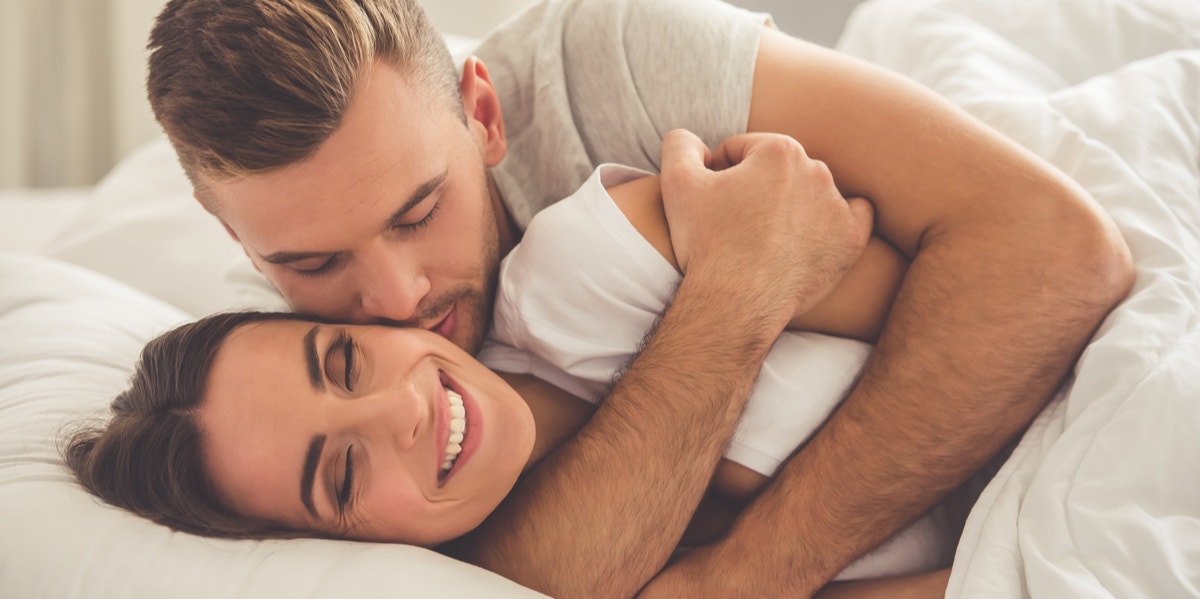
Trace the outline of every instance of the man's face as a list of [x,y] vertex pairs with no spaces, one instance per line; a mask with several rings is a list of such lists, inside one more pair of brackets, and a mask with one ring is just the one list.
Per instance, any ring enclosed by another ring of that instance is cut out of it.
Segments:
[[484,125],[472,118],[467,125],[441,101],[410,82],[395,69],[380,62],[363,79],[341,125],[310,158],[274,171],[209,184],[217,215],[241,244],[254,264],[284,296],[294,310],[350,323],[385,322],[431,329],[471,352],[482,342],[490,313],[499,255],[497,214],[484,169],[498,160]]

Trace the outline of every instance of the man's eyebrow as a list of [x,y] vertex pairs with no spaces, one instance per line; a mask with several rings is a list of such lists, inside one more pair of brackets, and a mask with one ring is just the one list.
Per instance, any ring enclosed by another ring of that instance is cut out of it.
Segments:
[[[424,183],[406,200],[404,204],[391,215],[384,228],[389,229],[396,227],[406,214],[444,183],[448,175],[448,169]],[[271,264],[282,265],[314,258],[328,257],[339,252],[301,251],[280,251],[263,256],[263,260]]]
[[322,434],[315,435],[310,442],[306,455],[302,472],[300,491],[301,500],[304,506],[314,518],[319,518],[313,499],[313,489],[316,471],[322,450],[326,440],[326,436]]
[[319,329],[319,325],[314,325],[305,335],[303,340],[305,359],[307,366],[307,370],[311,385],[316,391],[324,391],[324,378],[321,371],[320,364],[316,348],[315,339]]

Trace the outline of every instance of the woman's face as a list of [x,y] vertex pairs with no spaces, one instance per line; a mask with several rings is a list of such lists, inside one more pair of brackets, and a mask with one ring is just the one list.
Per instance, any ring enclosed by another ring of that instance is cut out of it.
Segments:
[[520,396],[500,378],[450,342],[429,331],[375,326],[320,325],[296,321],[273,321],[246,325],[234,330],[217,352],[198,416],[210,473],[221,497],[237,513],[299,530],[320,531],[354,539],[434,545],[459,536],[480,524],[510,490],[527,463],[536,432],[530,410]]

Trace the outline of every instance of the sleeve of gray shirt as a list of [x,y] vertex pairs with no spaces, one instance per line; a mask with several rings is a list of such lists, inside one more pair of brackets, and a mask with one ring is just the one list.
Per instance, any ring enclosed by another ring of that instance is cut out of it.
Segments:
[[600,163],[612,162],[658,172],[662,136],[673,128],[688,128],[713,147],[728,136],[746,132],[754,67],[760,32],[771,18],[712,0],[551,0],[536,4],[499,27],[476,50],[488,68],[501,101],[508,144],[506,159],[492,171],[502,196],[522,228],[538,210],[574,192]]

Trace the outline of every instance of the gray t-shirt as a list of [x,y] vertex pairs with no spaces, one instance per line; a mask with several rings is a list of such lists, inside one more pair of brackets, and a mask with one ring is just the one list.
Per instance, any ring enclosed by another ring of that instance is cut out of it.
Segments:
[[689,128],[712,148],[729,136],[745,132],[749,114],[753,73],[761,31],[771,18],[712,0],[549,0],[532,6],[495,29],[474,52],[487,66],[501,103],[508,146],[506,158],[492,171],[501,194],[518,225],[524,229],[535,212],[573,193],[601,163],[617,163],[658,172],[662,135],[675,128]]

